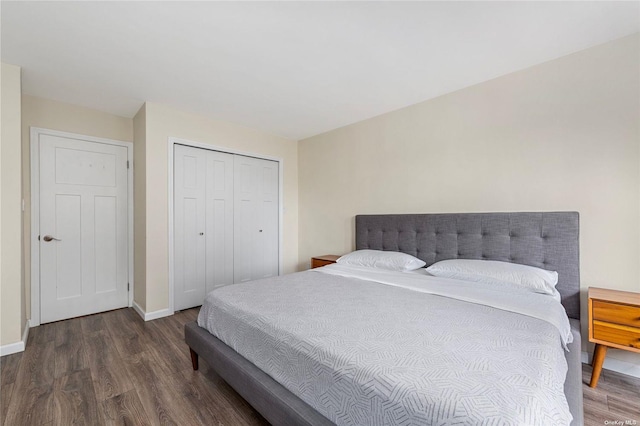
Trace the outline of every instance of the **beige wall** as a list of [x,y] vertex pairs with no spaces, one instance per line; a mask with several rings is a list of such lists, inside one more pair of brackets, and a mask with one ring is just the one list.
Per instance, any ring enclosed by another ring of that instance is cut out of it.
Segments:
[[134,261],[134,302],[138,304],[143,310],[146,310],[146,196],[146,105],[143,105],[133,119],[134,147]]
[[24,219],[24,249],[26,290],[25,294],[27,314],[30,318],[30,249],[30,225],[31,221],[30,208],[31,204],[30,183],[30,127],[36,127],[129,142],[133,141],[133,119],[121,117],[110,114],[78,106],[25,95],[22,95],[22,145],[23,195],[26,204]]
[[0,135],[1,139],[0,148],[0,238],[0,346],[15,343],[21,341],[26,321],[26,313],[24,307],[24,286],[21,225],[22,216],[21,207],[21,133],[21,71],[19,67],[2,63],[0,70]]
[[[299,145],[299,257],[302,267],[307,266],[310,256],[329,253],[340,254],[354,249],[354,215],[370,213],[407,213],[575,210],[581,214],[581,265],[583,294],[589,286],[595,286],[640,291],[640,86],[640,38],[635,35],[583,51],[400,110],[301,141]],[[640,357],[612,350],[611,356],[640,362]],[[586,294],[582,295],[583,317],[586,318]],[[586,341],[586,321],[582,323]]]
[[146,182],[153,186],[153,190],[148,190],[146,197],[146,311],[151,312],[166,309],[168,305],[168,183],[168,137],[175,137],[214,145],[236,151],[281,158],[284,160],[284,195],[284,221],[283,262],[285,274],[296,270],[298,251],[298,187],[297,142],[253,130],[229,123],[215,120],[179,111],[163,105],[146,102]]

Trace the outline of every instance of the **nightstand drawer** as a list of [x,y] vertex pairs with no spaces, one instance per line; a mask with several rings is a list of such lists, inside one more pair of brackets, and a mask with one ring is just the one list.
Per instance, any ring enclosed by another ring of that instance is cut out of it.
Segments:
[[640,307],[607,302],[597,300],[593,300],[592,304],[593,314],[593,319],[618,324],[636,327],[640,327]]
[[640,349],[640,328],[615,324],[594,320],[593,323],[593,337],[596,339],[638,349]]

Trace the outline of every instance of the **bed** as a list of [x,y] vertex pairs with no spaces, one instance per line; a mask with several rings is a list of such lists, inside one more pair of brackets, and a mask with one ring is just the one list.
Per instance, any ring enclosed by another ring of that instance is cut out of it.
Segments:
[[[398,303],[406,308],[390,312],[405,324],[410,324],[420,302],[443,296],[414,292],[409,296],[396,287],[379,285],[364,287],[361,279],[309,271],[262,282],[263,286],[273,292],[291,293],[294,302],[301,300],[300,305],[289,305],[286,309],[299,322],[278,342],[259,342],[265,329],[280,333],[264,318],[253,319],[253,326],[243,322],[242,316],[254,307],[259,316],[271,311],[272,317],[280,314],[275,304],[270,308],[269,298],[251,302],[256,287],[241,287],[215,292],[223,305],[217,307],[218,338],[194,322],[185,325],[185,339],[190,348],[194,369],[198,369],[198,357],[202,357],[211,367],[272,424],[311,425],[350,424],[456,423],[451,418],[492,412],[491,399],[484,401],[478,396],[491,394],[492,388],[473,380],[473,373],[466,376],[460,368],[466,365],[472,370],[483,370],[484,362],[480,357],[476,363],[470,355],[481,342],[467,342],[452,362],[456,367],[443,369],[429,364],[443,359],[441,354],[429,352],[428,360],[407,358],[407,371],[421,376],[428,384],[415,399],[417,407],[413,414],[379,399],[380,394],[408,392],[411,386],[399,379],[401,387],[379,380],[371,365],[385,366],[384,350],[378,351],[383,358],[370,359],[365,352],[351,354],[338,344],[343,339],[350,347],[360,345],[350,336],[332,332],[324,348],[314,349],[314,341],[290,343],[295,330],[318,326],[310,319],[323,317],[322,323],[330,323],[332,318],[324,316],[320,307],[333,302],[331,293],[340,293],[343,299],[353,299],[354,306],[359,306],[355,321],[371,314],[370,306],[381,303],[376,309],[384,317],[386,304]],[[362,215],[356,217],[356,250],[371,249],[406,253],[421,259],[428,265],[447,259],[495,260],[533,266],[558,272],[557,289],[568,321],[566,349],[555,350],[556,364],[565,367],[550,368],[551,374],[543,380],[552,384],[548,393],[562,392],[575,426],[583,423],[579,320],[580,316],[579,287],[579,220],[576,212],[546,212],[542,213],[509,213]],[[439,299],[442,312],[430,318],[445,318],[446,312],[463,311],[483,320],[466,322],[462,328],[473,330],[475,323],[492,321],[485,305],[469,305],[447,297]],[[470,398],[465,414],[444,404],[426,409],[423,401],[440,401],[428,392],[431,388],[454,389],[458,398]],[[335,360],[344,360],[343,370],[367,383],[360,389],[350,387],[350,382],[335,375]],[[534,318],[525,325],[512,327],[526,333],[526,327],[536,327],[535,340],[544,336],[552,339],[550,328]],[[392,334],[406,344],[407,336],[392,330],[367,330],[366,325],[360,324],[363,336],[373,332],[378,337]],[[529,357],[527,365],[554,357],[533,346],[527,352]],[[502,323],[519,324],[521,318],[517,314],[499,309]],[[310,372],[317,379],[314,383],[294,384],[296,377],[309,376]],[[464,417],[456,419],[461,424],[478,423],[479,419]],[[331,386],[351,395],[355,403],[331,390]],[[544,419],[566,420],[559,411]],[[362,360],[362,366],[347,365],[350,359]],[[237,306],[226,309],[224,304],[234,299]],[[530,424],[542,423],[529,412]],[[303,353],[321,353],[310,361]],[[367,406],[380,411],[378,416],[367,412]],[[430,420],[412,416],[427,412]],[[554,413],[554,409],[538,407],[538,411]],[[441,380],[455,380],[455,386],[448,386]],[[442,321],[454,323],[461,314]],[[402,376],[405,372],[395,368],[394,375]],[[491,343],[492,347],[503,344],[499,339]],[[507,383],[516,388],[525,386],[520,383]],[[417,278],[407,277],[409,287]],[[278,366],[279,358],[291,360]],[[502,414],[496,413],[495,421],[499,424]],[[415,352],[432,349],[420,346]],[[429,339],[443,339],[431,333]],[[475,389],[476,395],[462,395]],[[307,296],[307,288],[317,292]],[[455,377],[444,377],[450,370]],[[316,300],[316,306],[304,297]],[[505,383],[513,380],[505,375]],[[510,406],[508,401],[497,405]],[[277,321],[288,321],[284,316]],[[536,399],[535,406],[543,403]]]

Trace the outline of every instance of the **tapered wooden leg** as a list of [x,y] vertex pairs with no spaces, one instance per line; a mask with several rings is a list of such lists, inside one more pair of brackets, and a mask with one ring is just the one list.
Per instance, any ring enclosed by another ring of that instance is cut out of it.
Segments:
[[194,350],[190,348],[190,352],[193,370],[198,370],[199,366],[199,360],[198,355]]
[[596,344],[592,364],[593,370],[591,380],[589,386],[593,388],[597,386],[601,372],[603,363],[606,356],[607,351],[608,347],[600,344]]

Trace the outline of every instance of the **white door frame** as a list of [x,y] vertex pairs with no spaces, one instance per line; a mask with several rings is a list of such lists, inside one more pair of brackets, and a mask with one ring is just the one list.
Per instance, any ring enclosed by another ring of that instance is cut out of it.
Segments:
[[133,214],[133,142],[120,141],[34,127],[30,127],[30,167],[31,189],[31,230],[30,234],[31,246],[31,317],[29,323],[31,328],[40,324],[40,254],[38,237],[40,233],[40,209],[39,198],[40,194],[39,167],[40,135],[48,135],[80,140],[88,142],[120,146],[127,148],[127,159],[129,167],[127,171],[128,185],[127,191],[128,195],[128,273],[129,283],[128,306],[131,307],[133,302],[134,286]]
[[250,157],[278,162],[279,166],[278,211],[278,223],[279,227],[278,238],[278,275],[281,275],[283,270],[283,215],[284,211],[283,202],[283,170],[284,160],[280,158],[240,151],[221,146],[213,145],[169,136],[168,141],[168,225],[169,293],[169,313],[174,314],[174,299],[175,295],[174,280],[174,145],[178,144],[197,148]]

